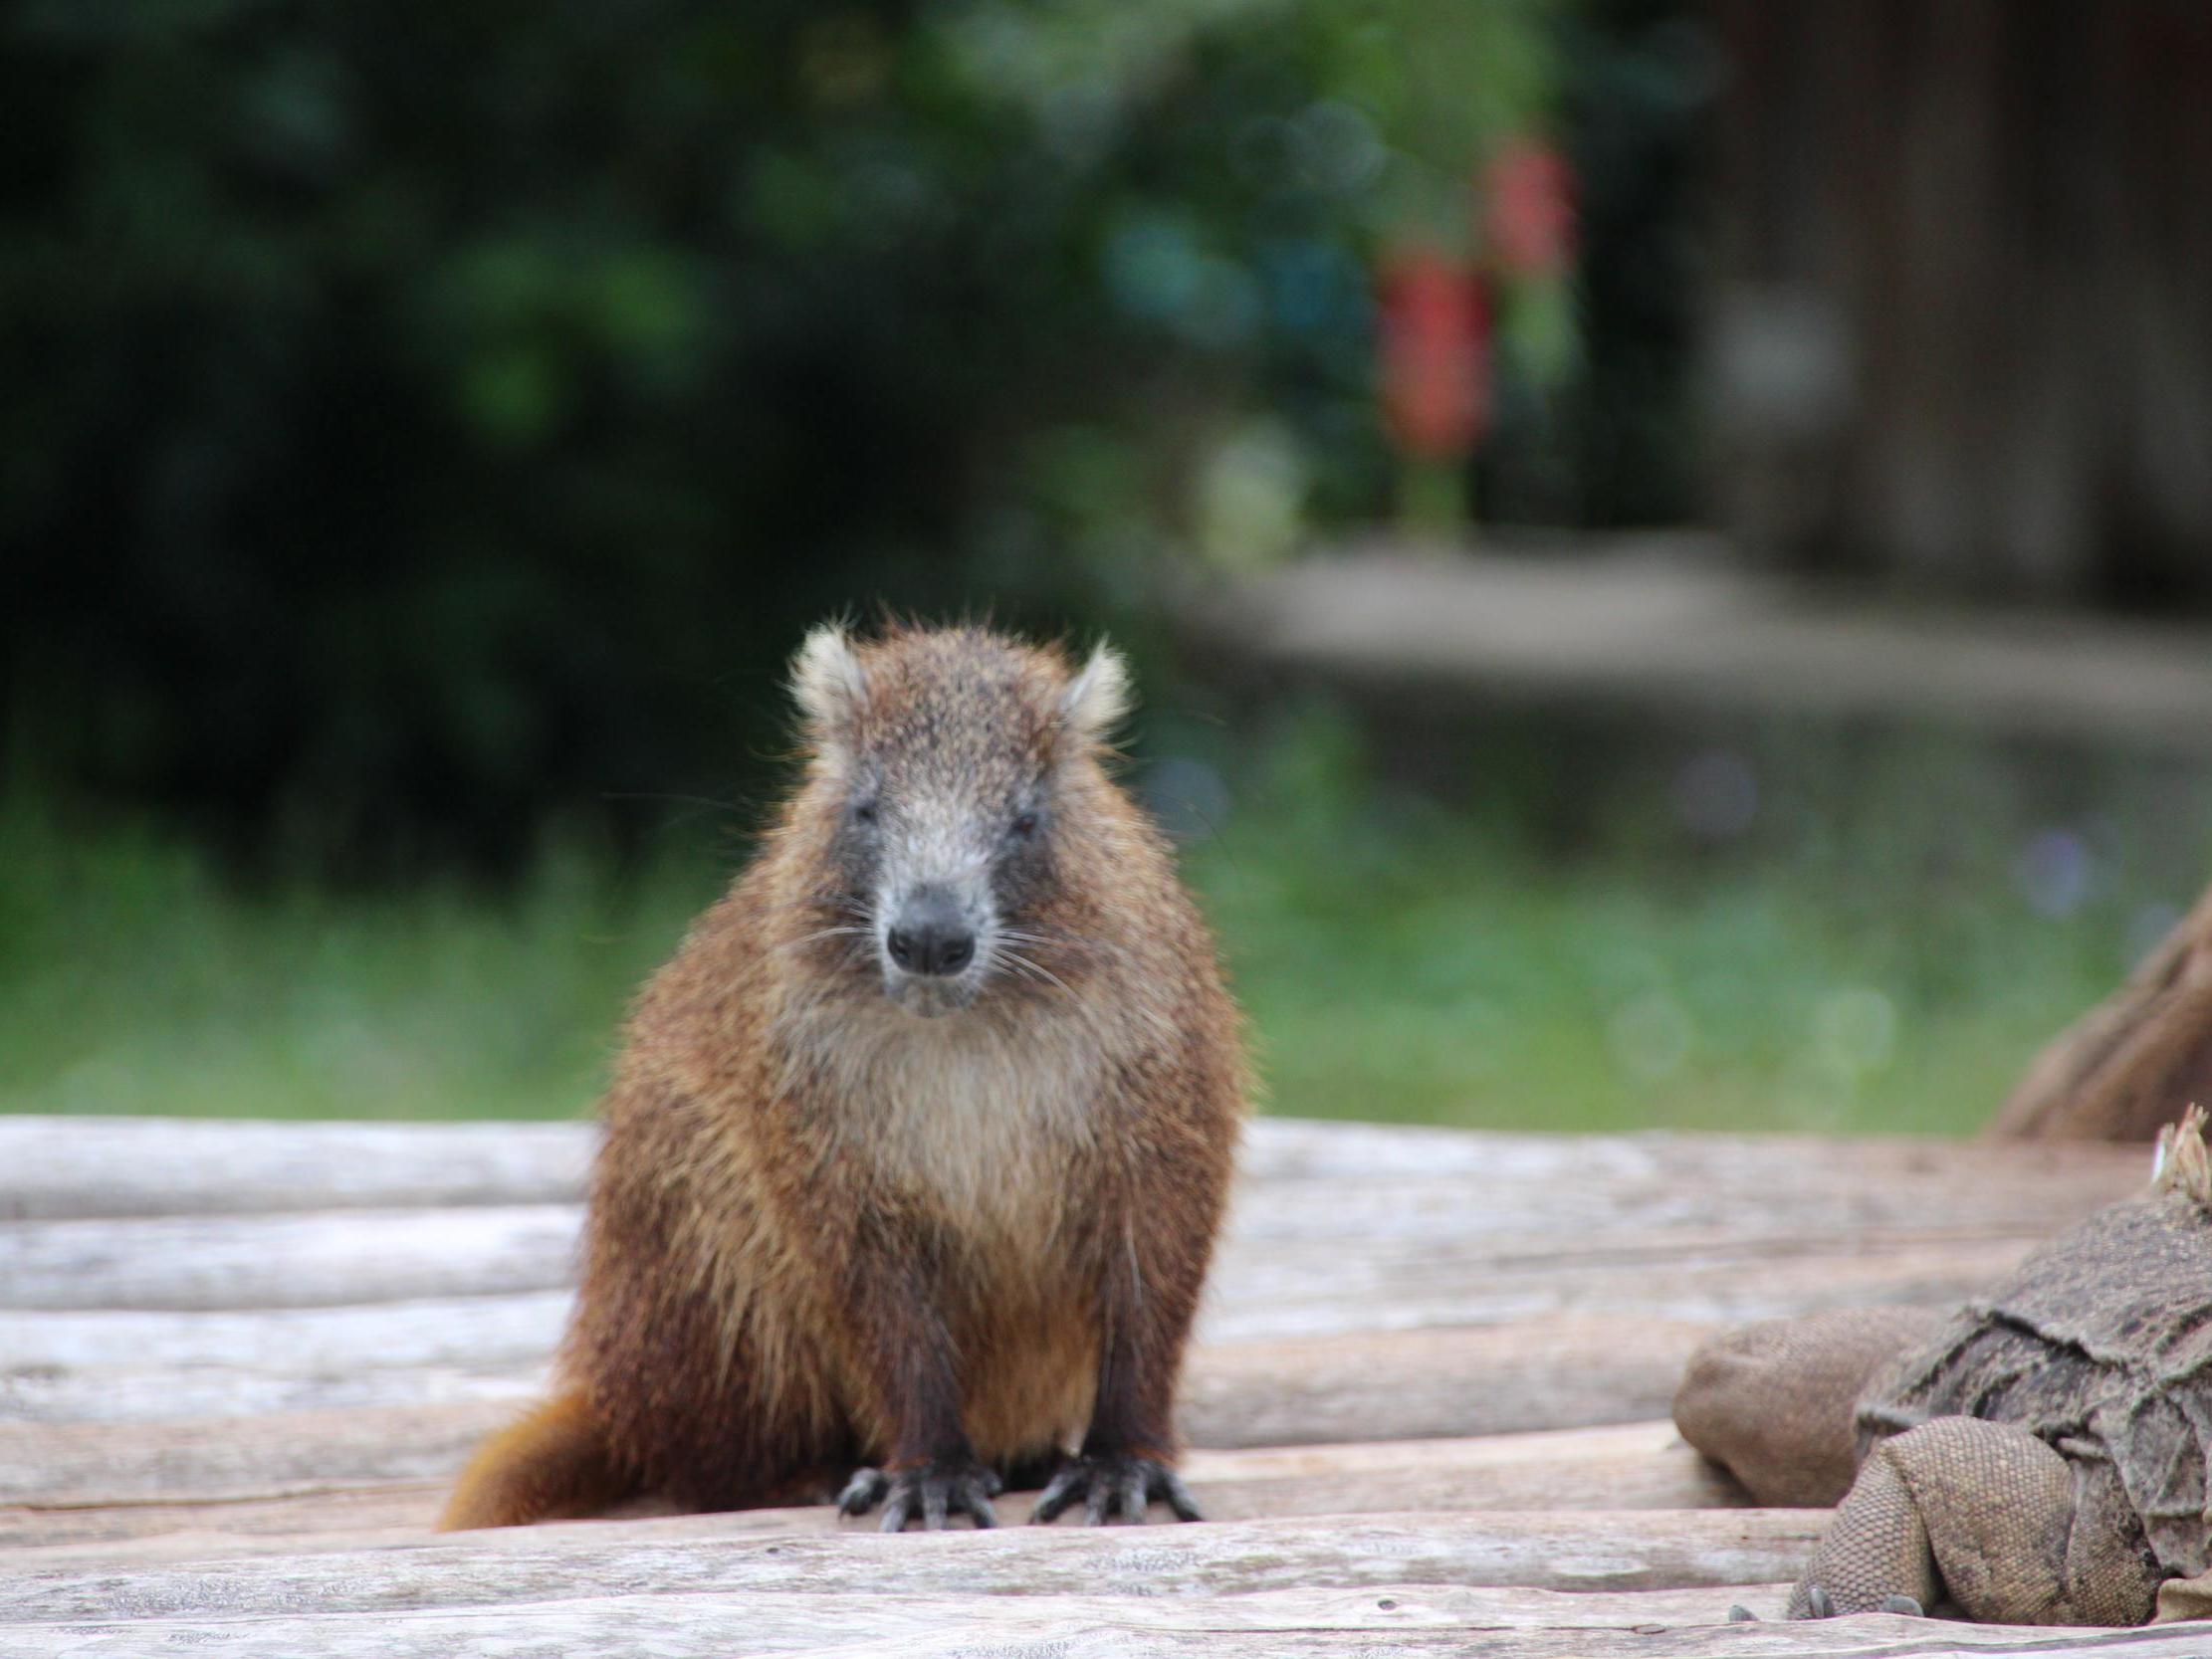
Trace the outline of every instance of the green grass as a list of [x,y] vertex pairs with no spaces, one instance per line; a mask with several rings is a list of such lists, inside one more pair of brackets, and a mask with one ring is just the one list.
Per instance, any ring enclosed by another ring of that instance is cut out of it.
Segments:
[[[2212,802],[2203,786],[2116,768],[2061,775],[1940,742],[1748,750],[1762,789],[1754,828],[1702,841],[1675,821],[1675,756],[1588,781],[1601,803],[1571,836],[1537,835],[1526,777],[1501,761],[1456,810],[1387,788],[1340,722],[1307,715],[1221,764],[1235,806],[1187,856],[1250,1015],[1271,1109],[1287,1114],[1557,1129],[1660,1126],[1963,1133],[1983,1121],[2038,1045],[2110,987],[2212,862]],[[656,864],[622,873],[580,843],[559,844],[506,897],[446,886],[397,896],[339,896],[302,885],[247,897],[183,846],[140,829],[72,828],[20,788],[0,819],[0,1110],[323,1117],[574,1116],[590,1106],[626,999],[733,866],[732,853],[672,844]]]
[[1678,754],[1601,768],[1601,804],[1567,852],[1532,845],[1511,748],[1496,760],[1507,811],[1452,812],[1379,788],[1342,732],[1308,723],[1276,746],[1254,811],[1191,862],[1229,949],[1277,1109],[1285,1114],[1549,1129],[1683,1127],[1967,1133],[1984,1123],[2038,1048],[2112,987],[2194,897],[2212,863],[2212,794],[2202,778],[2130,763],[2036,762],[1941,737],[1749,743],[1736,753],[1762,785],[1758,827],[1714,844],[1687,835],[1673,815]]
[[241,896],[193,849],[138,831],[64,834],[51,820],[19,805],[0,813],[0,866],[10,873],[0,904],[0,1110],[334,1118],[570,1117],[589,1108],[628,998],[717,887],[714,855],[685,856],[625,879],[576,846],[554,850],[513,894],[500,899],[450,886],[394,898],[332,894],[302,884],[273,895]]

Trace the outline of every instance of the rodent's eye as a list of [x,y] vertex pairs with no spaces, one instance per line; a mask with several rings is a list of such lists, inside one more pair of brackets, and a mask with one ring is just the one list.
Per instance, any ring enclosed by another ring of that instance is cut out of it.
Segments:
[[1009,826],[1009,833],[1015,840],[1027,840],[1033,838],[1040,828],[1040,814],[1034,809],[1021,811],[1012,820]]
[[874,826],[878,821],[880,816],[878,803],[872,798],[854,803],[850,810],[851,819],[857,824],[864,826]]

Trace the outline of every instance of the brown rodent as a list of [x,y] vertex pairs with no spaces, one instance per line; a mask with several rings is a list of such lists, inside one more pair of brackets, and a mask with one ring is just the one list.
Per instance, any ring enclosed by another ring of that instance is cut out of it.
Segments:
[[1128,697],[1122,660],[1102,647],[1078,670],[1061,655],[980,630],[893,626],[871,641],[825,626],[806,639],[793,671],[809,753],[803,779],[748,868],[641,995],[604,1109],[605,1138],[592,1174],[581,1285],[553,1399],[479,1450],[440,1522],[452,1530],[589,1515],[646,1495],[702,1511],[841,1495],[847,1514],[883,1506],[886,1531],[964,1513],[983,1526],[1005,1476],[1055,1467],[1036,1519],[1081,1503],[1088,1520],[1140,1519],[1151,1499],[1197,1519],[1173,1466],[1176,1379],[1225,1200],[1246,1092],[1237,1018],[1207,931],[1177,880],[1164,839],[1102,768],[1102,750]]

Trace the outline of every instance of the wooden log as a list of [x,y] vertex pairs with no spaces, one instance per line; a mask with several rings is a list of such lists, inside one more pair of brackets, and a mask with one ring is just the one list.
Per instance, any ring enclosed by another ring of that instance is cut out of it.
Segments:
[[1826,1511],[1556,1511],[1355,1516],[1098,1529],[1067,1525],[887,1538],[859,1522],[836,1534],[762,1536],[717,1517],[687,1518],[683,1537],[637,1535],[675,1523],[571,1523],[447,1537],[418,1549],[0,1575],[0,1627],[104,1618],[270,1617],[291,1614],[505,1607],[589,1596],[795,1593],[874,1595],[1225,1597],[1266,1590],[1341,1589],[1420,1583],[1619,1591],[1779,1582],[1797,1573],[1827,1518]]
[[1220,1251],[1199,1327],[1203,1340],[1221,1344],[1308,1335],[1503,1324],[1554,1315],[1632,1318],[1644,1315],[1732,1322],[1833,1307],[1889,1303],[1944,1305],[1963,1299],[2010,1272],[2041,1235],[1998,1238],[1920,1232],[1837,1241],[1748,1233],[1623,1241],[1479,1243],[1383,1241],[1355,1250],[1338,1242],[1247,1246],[1232,1236]]
[[509,1402],[477,1401],[427,1407],[303,1412],[214,1422],[194,1419],[138,1424],[0,1424],[0,1505],[58,1507],[164,1501],[259,1499],[378,1483],[448,1479],[485,1435],[515,1419],[516,1407]]
[[184,1495],[173,1501],[83,1507],[0,1506],[0,1569],[28,1570],[44,1564],[222,1558],[248,1555],[310,1553],[326,1549],[382,1549],[426,1541],[449,1486],[441,1482],[387,1482],[352,1490],[328,1490],[282,1498],[200,1501]]
[[125,1309],[178,1310],[311,1307],[362,1302],[511,1293],[556,1288],[570,1282],[581,1210],[573,1204],[336,1211],[296,1214],[28,1222],[0,1226],[0,1307],[23,1309]]
[[[1503,1145],[1497,1167],[1290,1177],[1247,1170],[1233,1211],[1232,1235],[1249,1240],[1559,1237],[1619,1239],[1729,1228],[1823,1238],[1883,1229],[1938,1228],[1961,1233],[2013,1234],[2048,1230],[2052,1213],[2086,1213],[2143,1184],[2142,1160],[2106,1150],[2070,1162],[2046,1148],[2007,1147],[1996,1164],[1977,1168],[1972,1148],[1950,1143],[1782,1141],[1729,1138],[1670,1137],[1650,1139],[1560,1138],[1535,1146]],[[1453,1136],[1486,1145],[1521,1138]]]
[[[1838,1139],[1829,1137],[1652,1132],[1629,1135],[1555,1135],[1262,1119],[1249,1126],[1239,1163],[1246,1201],[1280,1198],[1308,1236],[1340,1215],[1343,1230],[1358,1237],[1428,1203],[1450,1207],[1464,1227],[1494,1216],[1500,1231],[1524,1231],[1531,1210],[1631,1232],[1662,1224],[1710,1225],[1716,1215],[1741,1216],[1756,1226],[1781,1218],[1816,1229],[1882,1220],[1944,1219],[1959,1225],[2033,1226],[2041,1206],[2104,1203],[2142,1183],[2141,1161],[2106,1151],[2007,1145],[1988,1163],[1989,1149],[1922,1138]],[[1325,1183],[1329,1196],[1363,1194],[1356,1209],[1320,1204],[1313,1183]]]
[[[1767,1216],[1716,1226],[1616,1232],[1572,1223],[1502,1235],[1434,1215],[1425,1229],[1408,1220],[1379,1236],[1255,1234],[1233,1218],[1210,1285],[1205,1330],[1219,1341],[1341,1330],[1487,1322],[1564,1309],[1734,1304],[1761,1313],[1850,1300],[1943,1300],[1967,1294],[2003,1271],[2032,1243],[2078,1212],[2048,1207],[2028,1226],[1950,1228],[1919,1219],[1817,1230]],[[520,1206],[0,1224],[0,1309],[184,1311],[294,1308],[510,1294],[556,1289],[571,1279],[580,1212],[575,1206]]]
[[[1418,1438],[1633,1420],[1663,1414],[1688,1353],[1722,1322],[1565,1314],[1493,1327],[1292,1338],[1252,1344],[1202,1344],[1194,1352],[1184,1388],[1184,1431],[1199,1445],[1258,1445],[1373,1438]],[[196,1317],[213,1329],[200,1344],[177,1340],[162,1353],[158,1325],[149,1339],[149,1363],[133,1365],[117,1355],[137,1321],[194,1323],[184,1315],[18,1315],[0,1322],[0,1352],[18,1333],[59,1339],[25,1343],[0,1386],[0,1416],[18,1424],[120,1424],[527,1399],[542,1390],[562,1309],[519,1298],[486,1300],[487,1335],[483,1351],[467,1349],[459,1328],[418,1330],[417,1308],[464,1318],[468,1304]],[[323,1322],[288,1350],[282,1346],[288,1319]],[[86,1338],[81,1326],[97,1320],[122,1327]],[[237,1360],[225,1360],[222,1339],[240,1332]],[[376,1352],[378,1333],[389,1333],[389,1348]]]
[[[1479,1253],[1398,1246],[1363,1254],[1227,1249],[1201,1328],[1205,1348],[1346,1336],[1363,1329],[1439,1330],[1474,1321],[1523,1334],[1505,1341],[1461,1335],[1454,1362],[1493,1380],[1507,1377],[1524,1336],[1523,1365],[1546,1397],[1573,1401],[1595,1392],[1607,1403],[1548,1421],[1522,1412],[1483,1427],[1529,1427],[1640,1416],[1664,1395],[1658,1374],[1687,1352],[1682,1344],[1721,1322],[1856,1303],[1940,1302],[1968,1294],[2003,1274],[2026,1246],[2024,1241],[1887,1248],[1863,1240],[1858,1254],[1790,1256],[1803,1240],[1653,1244],[1638,1261],[1618,1249],[1548,1257],[1535,1250]],[[515,1395],[540,1377],[565,1318],[566,1293],[546,1292],[353,1307],[200,1313],[110,1311],[0,1312],[0,1416],[20,1421],[111,1421]],[[1463,1409],[1447,1402],[1413,1414],[1425,1434],[1465,1432]],[[1677,1328],[1655,1353],[1638,1335],[1657,1309]],[[1575,1343],[1553,1362],[1550,1328],[1565,1321]],[[1262,1443],[1294,1438],[1277,1412],[1258,1436]],[[1434,1386],[1403,1374],[1394,1383],[1417,1390]],[[1589,1360],[1589,1386],[1569,1367]],[[1347,1438],[1327,1426],[1305,1438]],[[1619,1377],[1633,1375],[1624,1410]]]
[[[0,1220],[243,1214],[349,1208],[565,1202],[578,1199],[596,1131],[588,1124],[361,1124],[0,1115]],[[1243,1164],[1258,1179],[1420,1176],[1558,1162],[1550,1138],[1264,1119],[1248,1128]]]
[[223,1121],[159,1118],[0,1116],[0,1220],[249,1213],[294,1209],[565,1202],[578,1198],[593,1141],[588,1125],[490,1123],[385,1124]]
[[[551,1354],[567,1318],[571,1295],[564,1289],[549,1292],[278,1311],[0,1311],[0,1353],[8,1366],[23,1371],[144,1367],[174,1375],[203,1369],[331,1374],[369,1367],[513,1368],[541,1363]],[[194,1406],[170,1415],[198,1414]]]
[[1781,1586],[1628,1594],[1567,1594],[1506,1588],[1472,1589],[1415,1584],[1343,1592],[1292,1590],[1192,1602],[1087,1596],[957,1597],[672,1594],[580,1598],[491,1612],[435,1609],[329,1615],[282,1614],[243,1622],[211,1616],[23,1626],[7,1631],[10,1655],[110,1659],[175,1649],[233,1659],[445,1659],[458,1655],[590,1654],[598,1659],[724,1659],[736,1652],[866,1659],[1129,1659],[1134,1656],[1408,1659],[1681,1659],[1739,1655],[1773,1659],[1932,1659],[1942,1655],[2113,1654],[2116,1659],[2202,1659],[2204,1636],[2184,1625],[2118,1631],[1966,1625],[1884,1615],[1789,1623],[1718,1624],[1710,1604],[1727,1599],[1769,1608],[1784,1596]]
[[[2009,1216],[2030,1215],[2044,1185],[2098,1184],[2103,1202],[2137,1177],[2130,1163],[2067,1162],[2021,1147],[1979,1166],[1963,1147],[1925,1141],[1682,1135],[1566,1137],[1262,1119],[1249,1126],[1241,1161],[1247,1188],[1361,1182],[1388,1197],[1409,1182],[1438,1182],[1437,1197],[1475,1219],[1495,1212],[1511,1230],[1516,1203],[1559,1204],[1600,1219],[1632,1204],[1673,1204],[1686,1213],[1788,1214],[1791,1199],[1839,1208],[1895,1200],[1891,1214],[1932,1213],[1994,1201]],[[572,1202],[579,1197],[594,1131],[588,1125],[253,1123],[159,1119],[0,1116],[0,1220],[43,1220]],[[1300,1224],[1308,1230],[1328,1225],[1334,1206],[1314,1203],[1309,1192]]]
[[1998,1137],[2050,1141],[2149,1141],[2192,1103],[2212,1107],[2212,892],[2208,892],[2115,993],[2061,1034],[2038,1057],[1990,1127]]
[[[1428,1510],[1695,1509],[1747,1507],[1742,1489],[1680,1441],[1669,1423],[1663,1421],[1600,1428],[1446,1440],[1190,1453],[1183,1468],[1211,1521]],[[408,1482],[261,1500],[0,1510],[0,1545],[16,1567],[84,1558],[107,1563],[370,1548],[425,1543],[446,1489],[443,1483]],[[717,1535],[836,1532],[834,1513],[825,1505],[710,1518]],[[1012,1525],[1025,1520],[1034,1494],[1007,1494],[1000,1519]]]
[[[1413,1332],[1198,1348],[1186,1372],[1181,1420],[1186,1438],[1199,1448],[1442,1438],[1646,1420],[1664,1416],[1687,1354],[1716,1325],[1698,1322],[1572,1319],[1493,1330]],[[394,1481],[450,1478],[481,1436],[513,1419],[522,1396],[517,1392],[405,1406],[309,1410],[241,1417],[0,1424],[0,1504],[101,1505],[193,1498],[245,1500]],[[85,1411],[100,1410],[99,1372],[85,1378]],[[220,1396],[226,1385],[218,1372],[192,1384]],[[125,1391],[141,1397],[158,1379],[141,1377]]]
[[182,1372],[152,1367],[14,1369],[0,1377],[0,1424],[161,1423],[192,1419],[214,1433],[221,1422],[283,1414],[422,1407],[487,1401],[517,1411],[547,1394],[553,1373],[544,1361],[497,1370],[443,1366],[373,1367],[335,1373],[299,1368],[268,1371],[214,1366]]
[[[1357,1641],[1360,1652],[1434,1651],[1429,1640],[1471,1632],[1541,1632],[1556,1622],[1604,1636],[1711,1624],[1714,1591],[1659,1591],[1609,1595],[1416,1585],[1352,1591],[1282,1590],[1216,1600],[1141,1601],[1091,1595],[956,1598],[898,1595],[837,1598],[815,1593],[730,1596],[698,1593],[572,1598],[553,1607],[501,1608],[494,1614],[426,1609],[391,1614],[282,1615],[243,1624],[206,1619],[105,1620],[10,1628],[10,1654],[142,1654],[155,1644],[230,1655],[563,1653],[676,1655],[745,1653],[1062,1653],[1071,1637],[1087,1638],[1086,1652],[1151,1652],[1167,1636],[1209,1643],[1234,1636],[1271,1644]],[[1730,1589],[1732,1598],[1769,1606],[1786,1598],[1781,1585]]]
[[[1372,1590],[1265,1590],[1237,1596],[1218,1605],[1202,1598],[1157,1598],[1138,1609],[1109,1596],[1024,1595],[963,1605],[995,1606],[1017,1616],[1040,1615],[1073,1622],[1089,1619],[1119,1622],[1147,1612],[1149,1628],[1261,1631],[1306,1625],[1324,1629],[1407,1629],[1429,1625],[1523,1629],[1563,1626],[1631,1630],[1665,1624],[1691,1625],[1716,1622],[1714,1591],[1710,1588],[1604,1592],[1530,1589],[1510,1587],[1394,1586],[1395,1596],[1379,1596]],[[816,1592],[788,1591],[749,1597],[745,1604],[767,1616],[774,1631],[786,1620],[813,1619],[817,1631],[836,1629],[838,1608]],[[1719,1587],[1762,1616],[1778,1616],[1787,1599],[1787,1584]],[[886,1593],[866,1598],[868,1605],[903,1623],[917,1609],[938,1610],[922,1597]],[[698,1596],[677,1597],[696,1610]],[[126,1627],[137,1621],[117,1620],[111,1627]]]
[[[1453,1632],[1541,1630],[1552,1623],[1605,1632],[1656,1631],[1670,1623],[1689,1628],[1716,1623],[1714,1591],[1647,1591],[1612,1595],[1413,1585],[1374,1590],[1276,1590],[1215,1600],[1135,1601],[1096,1595],[1019,1596],[991,1600],[899,1595],[838,1598],[810,1592],[733,1597],[692,1593],[577,1598],[553,1608],[501,1609],[497,1619],[431,1610],[393,1615],[291,1615],[256,1621],[244,1629],[176,1619],[79,1622],[69,1628],[86,1647],[47,1646],[57,1627],[28,1626],[8,1632],[31,1643],[9,1653],[147,1651],[127,1646],[131,1638],[226,1653],[278,1653],[277,1642],[297,1642],[296,1653],[482,1651],[476,1644],[498,1644],[498,1651],[728,1654],[741,1639],[745,1652],[851,1652],[852,1645],[973,1654],[980,1639],[995,1653],[1062,1650],[1059,1638],[1085,1630],[1095,1635],[1304,1637],[1323,1632],[1369,1640]],[[1787,1600],[1784,1586],[1747,1586],[1726,1593],[1764,1608]],[[392,1648],[369,1647],[366,1618],[390,1622]]]
[[1195,1350],[1184,1379],[1180,1422],[1195,1446],[1243,1447],[1360,1440],[1379,1441],[1505,1433],[1664,1417],[1690,1351],[1721,1327],[1718,1321],[1554,1317],[1488,1330],[1436,1330],[1225,1345]]

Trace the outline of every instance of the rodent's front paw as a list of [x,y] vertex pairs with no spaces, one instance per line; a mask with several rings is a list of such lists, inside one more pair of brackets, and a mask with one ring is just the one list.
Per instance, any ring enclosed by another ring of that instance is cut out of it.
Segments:
[[967,1513],[977,1530],[996,1526],[991,1499],[1003,1488],[997,1475],[973,1458],[937,1459],[912,1469],[889,1473],[869,1466],[857,1470],[838,1498],[840,1514],[856,1518],[883,1504],[882,1532],[899,1533],[918,1516],[927,1532],[945,1530],[953,1513]]
[[1108,1453],[1075,1457],[1064,1463],[1038,1500],[1031,1518],[1033,1523],[1050,1523],[1081,1499],[1085,1500],[1085,1524],[1097,1526],[1117,1518],[1140,1524],[1145,1521],[1148,1505],[1155,1499],[1166,1503],[1179,1521],[1194,1522],[1203,1518],[1186,1488],[1171,1466],[1157,1459],[1129,1453]]

